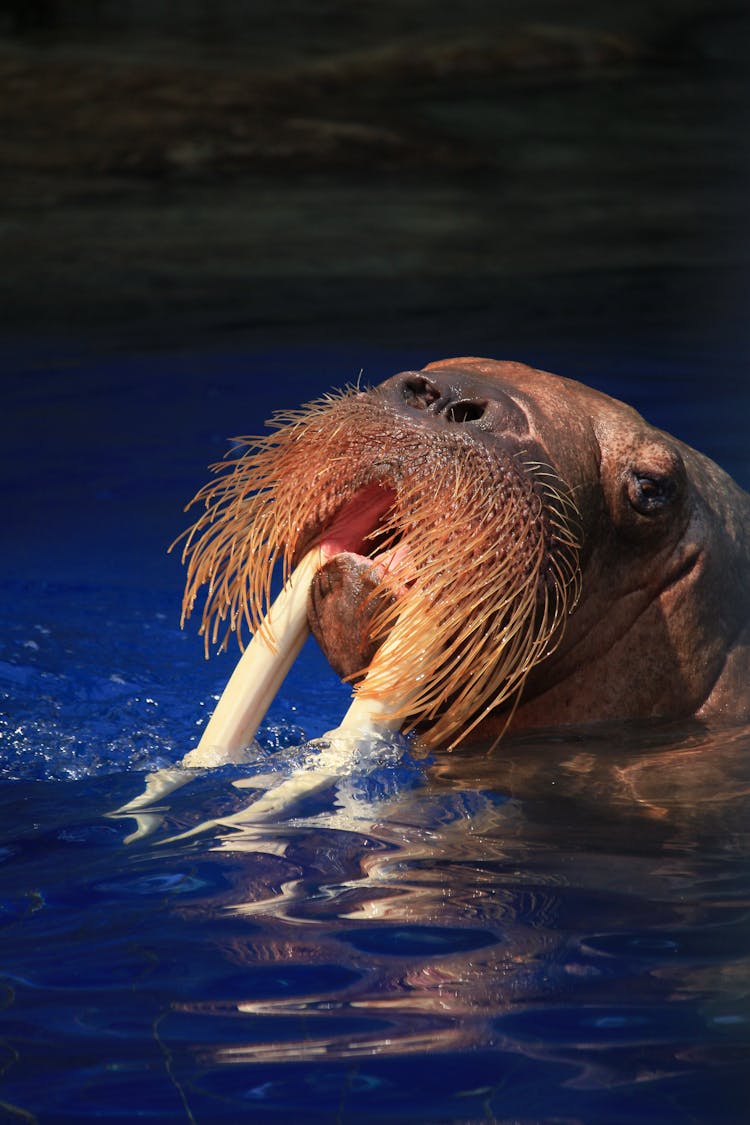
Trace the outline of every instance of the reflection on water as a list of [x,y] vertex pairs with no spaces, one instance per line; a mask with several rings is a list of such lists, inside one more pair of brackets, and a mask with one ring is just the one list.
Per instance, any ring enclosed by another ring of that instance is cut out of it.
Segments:
[[[243,811],[252,807],[254,777],[207,775],[169,797],[158,837],[123,849],[124,825],[103,815],[134,788],[137,778],[10,786],[3,790],[4,1031],[2,1098],[12,1119],[79,1120],[117,1105],[124,1116],[145,1110],[165,1120],[282,1120],[304,1112],[306,1120],[533,1121],[743,1121],[750,1089],[746,1065],[750,1034],[750,871],[747,860],[750,729],[708,730],[697,725],[517,738],[490,756],[479,750],[423,762],[407,754],[318,795],[301,816],[273,827],[243,824]],[[39,1089],[40,1066],[52,1080]]]

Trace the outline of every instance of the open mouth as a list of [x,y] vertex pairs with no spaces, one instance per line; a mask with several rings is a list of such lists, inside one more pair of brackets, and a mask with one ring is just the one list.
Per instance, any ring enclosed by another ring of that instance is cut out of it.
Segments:
[[384,607],[393,605],[408,589],[411,582],[409,571],[409,548],[404,543],[400,533],[387,530],[387,518],[396,498],[395,489],[379,484],[367,486],[352,497],[317,538],[321,563],[310,584],[307,612],[309,626],[334,671],[343,679],[356,682],[364,677],[384,636],[378,635],[376,621]]
[[[311,406],[283,421],[277,432],[222,465],[219,478],[197,494],[206,509],[187,536],[184,554],[189,569],[183,616],[190,614],[201,586],[207,589],[202,628],[206,640],[223,644],[246,624],[255,634],[205,733],[201,745],[247,744],[311,629],[338,675],[355,683],[355,715],[374,714],[390,729],[416,730],[427,744],[454,745],[496,708],[513,707],[529,671],[558,644],[564,619],[577,598],[580,576],[577,513],[564,484],[549,467],[526,463],[518,450],[449,429],[437,433],[387,414],[374,393],[352,392]],[[275,602],[271,597],[271,574],[280,563],[285,586]]]

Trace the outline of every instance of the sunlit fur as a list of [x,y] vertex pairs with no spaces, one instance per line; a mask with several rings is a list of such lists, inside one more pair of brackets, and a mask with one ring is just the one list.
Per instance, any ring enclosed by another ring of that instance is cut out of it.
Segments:
[[346,502],[368,485],[379,484],[394,490],[395,500],[375,533],[378,555],[398,542],[400,560],[388,574],[389,587],[402,591],[397,599],[377,599],[370,634],[379,642],[390,633],[387,659],[377,652],[356,690],[382,699],[399,701],[396,712],[407,730],[417,728],[428,745],[455,745],[492,710],[505,704],[511,714],[527,675],[560,642],[565,618],[578,598],[580,537],[578,512],[566,486],[550,467],[524,460],[524,452],[510,453],[491,437],[467,426],[426,427],[403,418],[375,391],[350,389],[273,419],[278,432],[256,439],[239,439],[231,457],[213,468],[219,474],[194,499],[206,509],[187,535],[183,555],[188,571],[182,621],[192,612],[200,587],[207,586],[201,629],[208,645],[226,646],[230,633],[258,629],[270,601],[271,574],[279,562],[286,581],[296,553],[310,546]]

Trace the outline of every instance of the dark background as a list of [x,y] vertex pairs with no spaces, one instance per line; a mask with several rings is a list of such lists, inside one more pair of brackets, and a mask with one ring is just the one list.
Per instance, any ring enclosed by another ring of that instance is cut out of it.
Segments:
[[0,362],[5,369],[0,468],[8,536],[0,574],[37,580],[131,581],[179,587],[179,564],[164,559],[164,547],[185,523],[179,511],[234,433],[256,432],[268,414],[364,374],[370,381],[447,354],[484,354],[525,360],[602,386],[718,459],[747,485],[748,227],[748,11],[745,4],[687,0],[609,3],[508,0],[464,5],[408,0],[249,3],[183,1],[5,0],[0,3]]
[[460,5],[422,0],[278,0],[274,4],[200,0],[4,0],[0,5],[0,161],[3,209],[2,309],[10,330],[105,332],[108,342],[154,345],[267,340],[369,338],[397,344],[463,337],[494,344],[506,336],[553,343],[581,337],[580,324],[599,324],[600,332],[688,340],[744,318],[748,294],[748,10],[745,4],[699,0],[606,3],[508,0]]

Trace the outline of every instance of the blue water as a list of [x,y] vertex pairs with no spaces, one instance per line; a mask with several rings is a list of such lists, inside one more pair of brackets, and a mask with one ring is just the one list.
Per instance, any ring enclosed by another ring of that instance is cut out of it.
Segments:
[[[8,534],[0,561],[0,826],[0,1121],[377,1122],[660,1123],[746,1123],[750,1104],[750,862],[750,729],[638,724],[511,740],[489,758],[483,748],[428,759],[397,741],[356,762],[338,786],[311,797],[289,820],[267,828],[241,821],[267,775],[285,776],[311,751],[305,741],[336,725],[349,699],[312,644],[307,647],[263,725],[251,764],[206,774],[162,800],[150,836],[126,845],[134,820],[111,813],[142,789],[147,772],[174,763],[191,747],[231,668],[230,656],[204,661],[196,626],[180,632],[181,564],[165,548],[185,525],[181,510],[233,433],[257,431],[272,409],[295,404],[364,373],[371,380],[436,357],[428,352],[331,351],[237,354],[81,355],[62,346],[13,357],[2,446],[3,503]],[[636,404],[647,416],[714,456],[747,487],[750,481],[745,370],[730,357],[514,354],[592,383]]]

